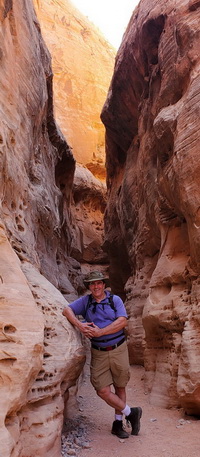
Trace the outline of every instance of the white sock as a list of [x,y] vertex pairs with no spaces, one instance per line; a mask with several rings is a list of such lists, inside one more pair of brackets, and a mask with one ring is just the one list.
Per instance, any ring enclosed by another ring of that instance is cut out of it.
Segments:
[[129,416],[129,415],[131,411],[131,409],[130,408],[127,404],[124,409],[121,411],[125,416]]
[[115,420],[122,421],[123,416],[121,415],[119,415],[115,414]]

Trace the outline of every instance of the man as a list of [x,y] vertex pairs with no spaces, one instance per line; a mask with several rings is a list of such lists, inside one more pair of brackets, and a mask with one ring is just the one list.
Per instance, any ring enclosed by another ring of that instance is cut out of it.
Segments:
[[[130,377],[128,353],[124,330],[127,324],[127,314],[123,303],[120,297],[116,295],[111,295],[109,291],[105,290],[108,284],[108,279],[101,272],[93,271],[85,278],[84,283],[92,294],[83,296],[76,300],[63,310],[63,315],[75,326],[80,330],[82,334],[91,340],[91,382],[99,396],[109,405],[115,409],[115,419],[113,423],[111,433],[121,438],[128,438],[129,434],[123,429],[123,413],[132,428],[131,435],[138,435],[140,428],[140,420],[143,410],[139,407],[130,408],[126,403],[126,386]],[[81,322],[75,315],[82,315],[86,322]],[[114,392],[110,389],[113,384]]]

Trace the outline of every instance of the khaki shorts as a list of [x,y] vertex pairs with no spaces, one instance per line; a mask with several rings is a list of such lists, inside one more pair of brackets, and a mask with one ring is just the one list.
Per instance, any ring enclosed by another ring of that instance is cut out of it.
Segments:
[[127,384],[130,378],[129,359],[127,345],[126,341],[118,347],[113,350],[109,351],[100,351],[96,349],[91,349],[90,379],[93,386],[97,391],[107,386],[112,384],[117,387],[125,387]]

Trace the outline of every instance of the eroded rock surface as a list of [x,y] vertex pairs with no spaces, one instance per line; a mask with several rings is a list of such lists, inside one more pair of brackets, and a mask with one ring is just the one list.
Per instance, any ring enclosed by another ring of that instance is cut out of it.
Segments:
[[29,388],[33,383],[42,365],[43,353],[43,343],[44,321],[42,313],[38,310],[27,281],[20,267],[20,261],[10,245],[5,233],[4,227],[0,225],[0,270],[1,312],[0,345],[0,401],[1,405],[0,422],[0,443],[1,455],[7,457],[14,455],[19,455],[19,453],[12,454],[13,447],[17,445],[18,452],[21,446],[17,444],[21,431],[20,420],[17,414],[26,402]]
[[126,283],[127,305],[129,311],[131,332],[129,348],[132,362],[140,362],[143,357],[146,370],[146,382],[151,402],[165,407],[182,406],[190,414],[200,414],[199,347],[199,277],[200,273],[199,190],[200,161],[199,148],[199,121],[200,81],[199,34],[200,14],[199,1],[153,1],[141,0],[129,24],[117,56],[114,74],[108,96],[102,114],[102,119],[106,126],[107,144],[107,163],[109,198],[106,216],[106,236],[105,245],[111,259],[111,279],[120,278],[118,289],[122,296],[124,283]]
[[28,390],[26,403],[18,413],[19,418],[23,425],[20,436],[20,442],[22,449],[22,454],[32,457],[35,453],[40,456],[45,455],[60,455],[61,441],[61,434],[63,426],[63,422],[66,418],[66,411],[67,403],[70,393],[70,389],[74,387],[81,372],[85,361],[85,351],[78,331],[73,331],[71,326],[67,320],[62,314],[63,307],[66,306],[66,301],[58,290],[37,271],[30,263],[23,262],[22,269],[29,283],[29,285],[38,308],[44,316],[43,362],[35,380]]

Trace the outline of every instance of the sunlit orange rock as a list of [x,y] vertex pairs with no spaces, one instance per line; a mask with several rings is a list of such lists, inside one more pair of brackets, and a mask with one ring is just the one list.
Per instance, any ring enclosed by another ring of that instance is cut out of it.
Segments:
[[40,21],[43,35],[52,57],[52,63],[54,78],[54,93],[55,113],[57,121],[70,146],[72,147],[74,156],[78,162],[87,166],[96,177],[105,178],[105,130],[100,118],[100,112],[105,101],[113,70],[115,54],[114,48],[108,43],[100,32],[85,16],[81,14],[69,0],[58,0],[54,2],[47,0],[40,1],[34,0],[37,15]]

